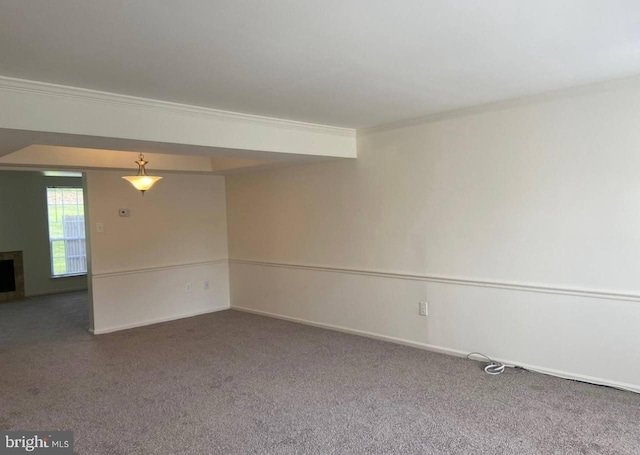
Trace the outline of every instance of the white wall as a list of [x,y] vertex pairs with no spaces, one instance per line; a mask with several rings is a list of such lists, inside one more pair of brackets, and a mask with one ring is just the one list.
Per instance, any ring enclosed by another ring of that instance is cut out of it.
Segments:
[[[557,98],[408,127],[375,131],[358,137],[358,160],[323,163],[228,177],[227,184],[233,306],[374,334],[456,354],[479,350],[492,356],[570,376],[640,388],[640,340],[636,334],[640,323],[640,159],[640,80]],[[430,317],[417,316],[418,301],[429,300]]]
[[49,294],[83,289],[87,289],[87,277],[83,276],[52,278],[49,239],[46,190],[47,186],[82,186],[81,178],[45,177],[41,172],[0,171],[0,251],[23,251],[25,282],[25,294],[29,296]]
[[[89,211],[94,327],[94,333],[102,333],[229,308],[225,187],[223,176],[168,174],[142,197],[129,183],[121,179],[122,172],[92,171],[86,173]],[[117,212],[121,208],[129,208],[131,217],[121,218]],[[96,229],[97,222],[104,224],[104,233],[98,233]],[[193,292],[185,293],[185,283],[191,283]],[[204,290],[204,281],[210,281],[210,289]]]

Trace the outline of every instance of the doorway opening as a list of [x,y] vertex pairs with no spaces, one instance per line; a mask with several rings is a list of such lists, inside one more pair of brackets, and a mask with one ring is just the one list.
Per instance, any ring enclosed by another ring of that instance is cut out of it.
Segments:
[[86,216],[88,212],[85,190],[85,178],[81,172],[56,172],[28,170],[2,170],[0,172],[0,332],[4,341],[9,343],[27,337],[31,341],[51,335],[55,331],[59,336],[85,334],[93,327],[90,289],[89,254]]

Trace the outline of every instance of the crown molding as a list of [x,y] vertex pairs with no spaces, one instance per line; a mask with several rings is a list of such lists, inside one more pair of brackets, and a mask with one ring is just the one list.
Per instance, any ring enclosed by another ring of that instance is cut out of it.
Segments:
[[94,103],[117,105],[140,109],[154,110],[195,117],[254,124],[262,126],[326,134],[335,136],[356,137],[356,129],[331,126],[276,118],[215,109],[127,95],[29,80],[0,76],[0,90],[33,94],[70,99]]
[[640,87],[640,75],[633,76],[569,87],[527,96],[512,98],[481,104],[468,106],[450,110],[383,124],[357,129],[357,136],[365,136],[385,131],[440,122],[441,121],[514,108],[597,93],[628,87]]

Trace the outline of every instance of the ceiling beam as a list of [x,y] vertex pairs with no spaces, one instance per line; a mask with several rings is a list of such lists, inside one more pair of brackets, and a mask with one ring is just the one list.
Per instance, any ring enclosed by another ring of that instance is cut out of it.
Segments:
[[232,154],[234,150],[269,152],[279,154],[302,155],[343,158],[356,158],[356,132],[352,129],[306,123],[231,112],[65,86],[12,78],[0,77],[0,127],[6,129],[134,140],[202,147],[225,148]]

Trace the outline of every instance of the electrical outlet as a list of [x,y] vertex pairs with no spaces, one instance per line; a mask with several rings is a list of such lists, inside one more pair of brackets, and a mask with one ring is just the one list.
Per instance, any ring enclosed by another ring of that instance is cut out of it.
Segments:
[[186,282],[185,288],[185,292],[188,293],[192,292],[192,285],[189,281],[187,284]]
[[128,217],[130,216],[130,212],[128,208],[123,208],[119,209],[119,216],[122,217]]
[[209,290],[210,288],[210,283],[209,281],[205,281],[203,286],[204,290]]
[[96,231],[99,233],[104,233],[104,223],[100,222],[99,222],[97,223],[96,224]]
[[428,305],[427,301],[420,301],[419,304],[419,314],[422,316],[427,316],[428,314]]

